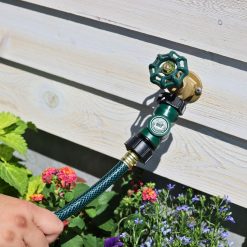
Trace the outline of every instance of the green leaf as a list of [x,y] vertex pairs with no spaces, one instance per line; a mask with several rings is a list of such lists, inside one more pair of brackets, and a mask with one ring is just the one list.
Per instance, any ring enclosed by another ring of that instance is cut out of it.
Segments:
[[12,114],[8,112],[1,112],[0,115],[0,129],[2,129],[6,128],[15,123],[18,121],[18,117],[17,117]]
[[62,244],[61,247],[83,247],[83,244],[84,242],[81,236],[77,235],[76,236],[72,238],[68,241],[67,242]]
[[18,166],[15,164],[4,163],[0,162],[0,177],[6,182],[18,190],[21,195],[24,195],[26,191],[28,182],[28,174],[27,170],[23,167]]
[[70,221],[69,226],[70,227],[77,227],[82,230],[85,226],[85,223],[82,217],[78,216],[76,217],[75,217]]
[[5,144],[19,152],[21,154],[25,154],[27,150],[27,144],[24,138],[21,136],[17,134],[13,133],[9,133],[3,136],[0,136],[0,141],[4,142]]
[[3,180],[0,178],[0,192],[1,194],[5,194],[6,191],[10,188],[11,188],[11,186]]
[[113,220],[114,219],[110,219],[108,220],[102,224],[97,226],[99,227],[99,228],[105,231],[112,232],[115,228],[115,224]]
[[61,199],[59,201],[59,207],[62,208],[65,206],[65,200]]
[[68,202],[69,202],[73,200],[74,198],[74,193],[72,192],[66,192],[64,196],[64,197],[67,203]]
[[14,134],[20,135],[24,134],[26,129],[27,129],[28,126],[27,125],[24,121],[20,120],[16,123],[16,127],[10,132],[12,133],[16,133]]
[[96,210],[96,214],[98,215],[105,211],[106,209],[109,205],[107,204],[103,204],[105,205],[99,205]]
[[84,246],[87,247],[96,247],[97,245],[97,238],[91,234],[87,234],[89,235],[84,235],[83,241],[84,239]]
[[95,199],[86,206],[88,207],[92,207],[96,208],[97,207],[99,203],[98,202],[98,198]]
[[19,197],[20,195],[18,191],[13,187],[11,186],[3,180],[0,177],[0,193],[3,194],[8,195],[14,197]]
[[0,159],[2,159],[6,161],[8,161],[12,158],[14,150],[14,149],[9,147],[4,144],[0,144]]
[[89,217],[94,218],[97,214],[96,209],[94,208],[86,208],[85,210]]
[[29,179],[27,192],[25,197],[27,201],[28,200],[29,200],[31,195],[36,194],[38,194],[42,192],[45,185],[42,180],[41,177],[42,176],[33,176]]
[[98,202],[101,206],[102,205],[107,204],[116,194],[116,192],[112,191],[106,191],[108,192],[104,192],[100,197],[99,195]]
[[97,247],[103,247],[104,246],[104,242],[103,239],[99,238],[97,238]]
[[90,188],[87,184],[83,183],[77,183],[76,186],[73,191],[75,192],[73,192],[74,194],[74,198],[76,198],[85,192]]
[[44,194],[44,195],[47,200],[50,196],[50,194],[54,194],[55,190],[56,190],[56,186],[53,184],[49,184],[45,185],[43,189],[42,194]]
[[28,128],[36,132],[38,131],[36,125],[35,124],[31,122],[27,122],[27,124]]

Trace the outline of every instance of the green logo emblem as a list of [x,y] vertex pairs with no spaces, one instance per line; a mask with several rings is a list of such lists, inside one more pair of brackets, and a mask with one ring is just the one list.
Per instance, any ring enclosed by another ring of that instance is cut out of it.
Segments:
[[166,135],[166,134],[169,130],[169,123],[166,118],[165,118],[161,116],[156,116],[152,118],[149,123],[149,129],[151,132],[153,134],[157,136],[162,136]]

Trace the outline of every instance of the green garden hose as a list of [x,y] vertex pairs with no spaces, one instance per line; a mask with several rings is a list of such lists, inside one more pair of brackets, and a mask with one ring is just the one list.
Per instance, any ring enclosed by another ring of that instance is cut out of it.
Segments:
[[58,218],[63,221],[73,215],[75,215],[81,211],[85,206],[102,193],[127,172],[129,168],[127,164],[126,164],[121,161],[119,161],[116,165],[85,193],[80,196],[66,205],[61,209],[54,213],[58,216]]

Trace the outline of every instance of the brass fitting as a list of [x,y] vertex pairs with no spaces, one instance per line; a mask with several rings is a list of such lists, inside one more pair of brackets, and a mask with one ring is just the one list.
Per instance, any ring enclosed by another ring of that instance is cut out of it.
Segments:
[[133,151],[129,150],[122,158],[121,161],[125,163],[129,168],[130,169],[131,169],[135,166],[136,166],[137,163],[139,159],[138,157]]
[[202,93],[202,83],[198,75],[195,73],[191,71],[190,71],[188,75],[183,80],[183,85],[176,93],[176,95],[185,101],[189,103],[192,103],[198,100]]

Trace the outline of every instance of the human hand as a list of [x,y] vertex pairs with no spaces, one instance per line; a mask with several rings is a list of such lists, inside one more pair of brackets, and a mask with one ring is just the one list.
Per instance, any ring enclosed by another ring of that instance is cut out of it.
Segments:
[[63,230],[63,223],[51,212],[43,208],[41,208],[29,202],[22,200],[3,195],[0,195],[0,247],[48,247],[50,243],[54,241]]

